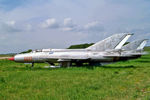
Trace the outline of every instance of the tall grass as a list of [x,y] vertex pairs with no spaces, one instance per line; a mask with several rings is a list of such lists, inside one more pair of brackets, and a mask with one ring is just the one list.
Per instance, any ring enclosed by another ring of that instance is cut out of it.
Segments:
[[146,55],[138,59],[121,62],[103,66],[80,67],[62,68],[55,69],[43,68],[48,64],[35,64],[35,67],[33,68],[30,67],[31,65],[12,62],[7,60],[0,60],[0,100],[135,100],[139,99],[148,100],[150,99],[150,55]]

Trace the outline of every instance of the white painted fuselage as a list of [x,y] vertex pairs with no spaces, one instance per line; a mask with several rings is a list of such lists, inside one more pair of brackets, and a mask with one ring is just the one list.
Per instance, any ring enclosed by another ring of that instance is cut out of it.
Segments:
[[14,61],[19,62],[26,62],[31,63],[36,62],[34,63],[43,62],[57,62],[61,60],[61,61],[65,60],[66,62],[66,60],[74,62],[72,61],[80,61],[78,60],[83,61],[103,61],[105,62],[113,60],[112,58],[107,58],[102,55],[105,55],[106,52],[92,51],[79,49],[75,50],[77,49],[72,50],[68,49],[52,49],[51,51],[41,52],[34,52],[23,54],[19,54],[15,56],[14,57]]

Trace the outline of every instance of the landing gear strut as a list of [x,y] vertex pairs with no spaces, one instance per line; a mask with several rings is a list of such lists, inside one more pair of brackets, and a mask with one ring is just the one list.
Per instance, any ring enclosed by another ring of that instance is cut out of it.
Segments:
[[63,61],[65,62],[60,62],[60,66],[63,67],[70,67],[71,66],[71,62]]
[[79,66],[83,66],[83,63],[81,62],[76,62],[76,66],[81,67]]
[[34,67],[34,63],[33,62],[31,68],[33,68]]
[[89,65],[92,66],[101,66],[101,63],[99,62],[89,62]]

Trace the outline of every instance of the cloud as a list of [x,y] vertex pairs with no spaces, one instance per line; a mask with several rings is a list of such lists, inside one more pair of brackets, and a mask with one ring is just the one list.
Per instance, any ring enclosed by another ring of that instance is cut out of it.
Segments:
[[51,19],[46,19],[41,25],[42,28],[52,29],[64,31],[76,31],[77,30],[77,26],[79,25],[74,24],[73,20],[70,18],[64,18],[63,23],[55,21],[58,19],[54,18],[49,18]]
[[[16,51],[16,52],[24,50],[30,48],[34,49],[39,48],[47,48],[51,47],[56,48],[64,48],[72,44],[90,42],[94,42],[116,33],[125,32],[134,32],[139,34],[133,36],[138,36],[139,39],[142,36],[149,38],[150,36],[149,34],[150,32],[148,29],[150,29],[150,18],[149,20],[150,12],[148,9],[150,9],[150,1],[146,0],[119,1],[107,0],[76,0],[75,1],[71,0],[18,0],[4,0],[0,0],[1,1],[5,1],[5,3],[0,3],[0,43],[1,47],[0,47],[0,53],[4,52],[13,52],[12,50]],[[142,27],[147,27],[147,31],[146,29],[138,30]],[[22,41],[22,40],[26,38],[26,41]],[[3,51],[1,48],[6,48]],[[18,33],[20,34],[13,34]],[[136,1],[136,6],[135,4]],[[45,33],[43,34],[40,33]]]
[[27,31],[31,31],[32,29],[32,25],[31,24],[27,24],[25,27],[26,32]]
[[41,27],[42,25],[42,28],[53,28],[51,29],[59,28],[59,24],[57,22],[55,18],[51,18],[46,20],[42,23]]
[[73,22],[71,18],[65,18],[64,21],[64,26],[68,27],[72,27],[76,26]]
[[65,31],[75,31],[77,26],[76,23],[75,25],[72,19],[73,18],[65,18],[63,22],[62,30]]
[[94,22],[91,22],[85,25],[84,28],[86,31],[99,32],[104,31],[104,27],[97,21],[92,21]]
[[7,23],[7,24],[13,27],[14,25],[15,27],[16,22],[12,20],[12,21],[5,22]]
[[64,31],[68,31],[83,32],[99,32],[104,31],[104,27],[98,22],[100,21],[94,21],[89,23],[85,25],[75,24],[73,20],[71,19],[73,18],[65,18],[64,21],[62,30]]
[[11,33],[16,32],[20,32],[21,30],[20,29],[16,27],[16,22],[12,20],[13,21],[1,22],[0,23],[0,28],[1,32],[8,33],[13,32]]
[[65,31],[73,31],[73,28],[69,27],[63,27],[62,30]]

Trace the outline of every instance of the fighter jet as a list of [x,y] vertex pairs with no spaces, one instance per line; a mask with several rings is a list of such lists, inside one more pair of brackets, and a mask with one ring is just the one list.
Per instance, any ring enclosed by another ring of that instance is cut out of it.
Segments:
[[114,52],[110,54],[108,51],[108,53],[105,57],[111,58],[109,57],[111,57],[116,59],[116,61],[125,60],[133,59],[141,57],[141,56],[146,54],[148,53],[143,51],[144,47],[146,44],[148,40],[149,39],[140,39],[142,40],[137,40],[127,44],[128,45],[124,45],[120,50],[116,51],[116,53]]
[[103,40],[98,42],[87,48],[83,49],[47,49],[37,50],[30,53],[22,54],[18,54],[11,58],[9,58],[9,60],[17,62],[26,63],[32,63],[32,67],[34,64],[35,63],[50,63],[48,64],[53,65],[57,62],[63,67],[67,67],[71,66],[72,63],[76,63],[78,65],[83,65],[81,64],[87,62],[85,63],[93,64],[103,62],[110,62],[114,61],[114,57],[107,57],[107,55],[111,55],[110,52],[116,53],[116,51],[120,50],[124,44],[132,34],[128,33],[122,33],[120,34],[116,34],[109,37]]

